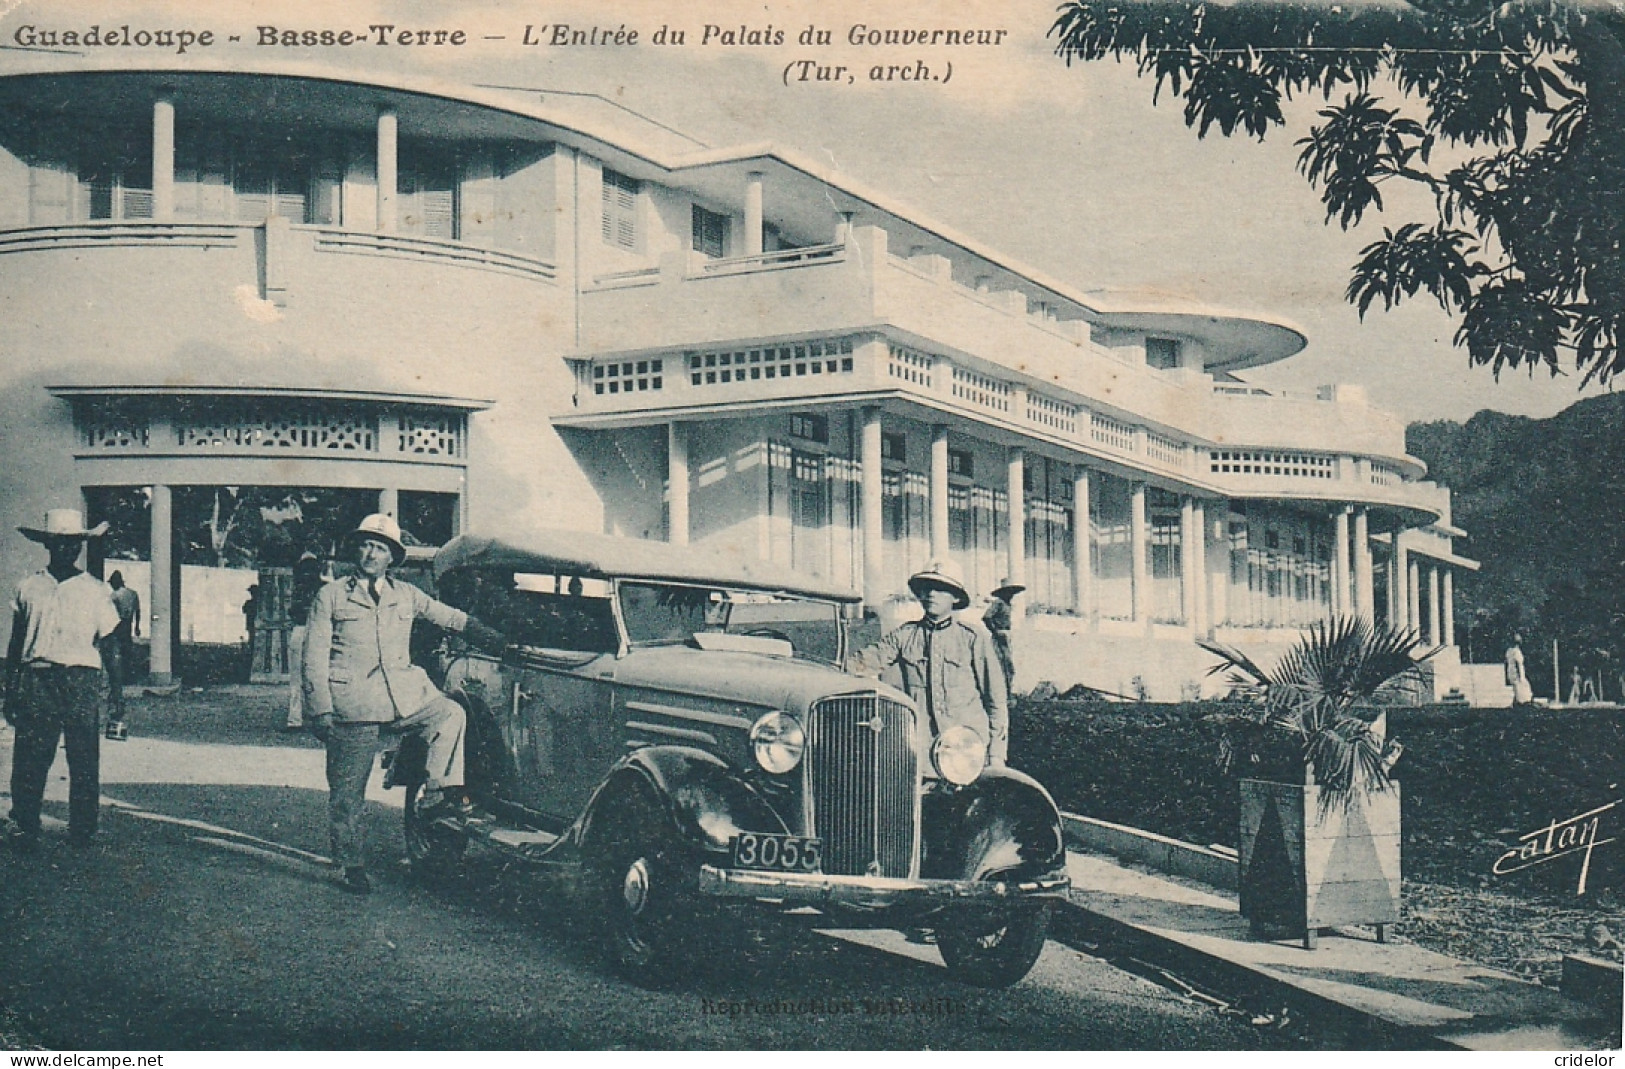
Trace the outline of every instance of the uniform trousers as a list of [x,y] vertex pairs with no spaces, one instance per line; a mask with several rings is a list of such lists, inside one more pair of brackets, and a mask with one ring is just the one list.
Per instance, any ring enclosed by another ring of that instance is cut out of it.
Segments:
[[100,795],[99,772],[101,669],[73,666],[29,667],[22,669],[18,694],[7,712],[15,727],[11,791],[12,801],[11,818],[23,835],[36,838],[40,832],[40,816],[45,785],[60,742],[65,747],[70,779],[69,804],[70,838],[87,842],[97,831]]
[[361,823],[364,809],[366,787],[384,734],[420,734],[427,747],[425,789],[463,786],[464,779],[463,736],[465,715],[460,705],[445,696],[432,699],[413,714],[389,723],[335,722],[326,746],[326,771],[329,788],[330,839],[334,863],[347,868],[365,865],[364,836]]

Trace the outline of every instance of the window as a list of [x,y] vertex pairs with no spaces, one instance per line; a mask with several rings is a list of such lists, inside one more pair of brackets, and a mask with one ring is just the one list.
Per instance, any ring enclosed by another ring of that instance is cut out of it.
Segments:
[[301,224],[307,222],[308,173],[298,162],[273,159],[267,156],[254,155],[238,160],[233,171],[233,188],[235,196],[235,215],[238,221],[254,223],[277,217]]
[[459,238],[457,201],[458,181],[458,167],[454,157],[428,150],[413,150],[411,163],[401,168],[398,178],[397,216],[403,233],[424,237],[452,240]]
[[692,209],[692,246],[695,251],[712,258],[720,258],[726,256],[729,231],[729,220],[727,216],[709,210],[696,204]]
[[1178,368],[1180,361],[1180,342],[1174,339],[1154,338],[1146,338],[1146,364],[1152,368],[1164,370]]
[[79,169],[79,218],[90,220],[115,220],[151,218],[153,213],[152,201],[150,156],[141,154],[138,148],[127,151],[108,151],[91,158],[81,158]]
[[793,414],[790,421],[790,432],[792,437],[819,443],[827,444],[829,440],[828,423],[827,417],[820,415],[811,415]]
[[906,462],[906,436],[901,433],[882,433],[881,444],[881,451],[882,459],[886,461]]
[[627,249],[637,249],[637,201],[641,186],[637,180],[606,168],[603,172],[602,191],[602,238],[605,243]]
[[949,450],[949,474],[969,478],[974,477],[973,455],[967,450]]

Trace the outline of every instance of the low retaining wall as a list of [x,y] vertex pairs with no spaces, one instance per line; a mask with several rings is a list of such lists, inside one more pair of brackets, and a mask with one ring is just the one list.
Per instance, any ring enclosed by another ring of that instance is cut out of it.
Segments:
[[1068,845],[1083,850],[1111,855],[1121,860],[1137,862],[1161,872],[1193,879],[1221,889],[1237,890],[1239,883],[1239,861],[1234,851],[1227,848],[1202,847],[1131,827],[1070,813],[1062,813],[1063,829]]

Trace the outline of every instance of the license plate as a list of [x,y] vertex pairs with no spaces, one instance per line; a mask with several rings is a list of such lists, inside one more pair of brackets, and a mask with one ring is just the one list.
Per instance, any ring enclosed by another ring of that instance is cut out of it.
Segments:
[[821,839],[769,833],[742,833],[732,838],[732,866],[737,869],[816,873],[821,871],[821,855],[823,843]]

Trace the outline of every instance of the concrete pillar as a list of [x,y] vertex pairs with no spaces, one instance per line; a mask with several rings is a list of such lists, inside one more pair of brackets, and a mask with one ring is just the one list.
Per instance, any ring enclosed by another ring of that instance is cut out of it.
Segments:
[[172,542],[173,512],[172,491],[168,485],[156,484],[151,487],[150,522],[150,676],[153,683],[163,685],[173,682],[173,636],[179,608],[173,583],[173,567]]
[[1419,562],[1406,553],[1408,563],[1406,584],[1407,602],[1407,626],[1411,631],[1420,633],[1422,629],[1420,601],[1420,569]]
[[398,188],[398,126],[396,113],[389,109],[380,109],[377,120],[376,176],[377,228],[380,233],[393,233],[397,227],[396,211]]
[[933,429],[930,459],[929,488],[930,532],[931,557],[935,559],[944,559],[949,556],[950,548],[949,523],[949,467],[948,428],[943,425],[935,425]]
[[1189,547],[1193,559],[1190,570],[1192,577],[1194,605],[1193,610],[1193,627],[1197,636],[1206,636],[1210,629],[1207,593],[1208,587],[1206,549],[1207,524],[1204,504],[1199,500],[1192,500],[1192,525],[1193,537]]
[[854,213],[848,212],[840,212],[838,218],[834,238],[832,243],[838,245],[845,246],[851,241],[853,232],[852,222]]
[[[1007,542],[1007,574],[1011,583],[1025,584],[1025,522],[1024,489],[1025,455],[1022,447],[1013,447],[1009,450],[1007,466],[1008,525]],[[1021,619],[1025,599],[1012,602],[1011,614],[1013,624]]]
[[396,488],[386,488],[379,491],[377,506],[377,511],[398,520],[399,516],[398,491]]
[[167,92],[155,99],[153,115],[152,163],[153,220],[158,221],[171,221],[174,216],[175,115],[173,101]]
[[1081,618],[1093,619],[1095,606],[1093,588],[1092,555],[1092,528],[1091,515],[1092,473],[1081,466],[1075,470],[1073,511],[1074,551],[1073,573],[1075,608]]
[[884,560],[882,426],[881,411],[878,407],[863,408],[860,438],[860,497],[863,563],[862,571],[864,600],[870,609],[878,611],[884,598]]
[[690,485],[687,429],[684,423],[673,421],[667,426],[668,462],[668,522],[667,541],[674,545],[688,545],[690,535]]
[[1135,622],[1144,623],[1149,620],[1151,613],[1151,598],[1148,543],[1148,524],[1145,483],[1135,483],[1132,488],[1130,525],[1131,547],[1131,617]]
[[1196,629],[1196,542],[1201,536],[1201,529],[1196,524],[1196,499],[1184,495],[1180,500],[1180,619],[1191,629]]
[[1430,646],[1440,645],[1442,638],[1442,627],[1440,567],[1435,563],[1430,563],[1428,574],[1428,624],[1427,641]]
[[1371,624],[1375,624],[1374,570],[1370,544],[1369,518],[1367,509],[1361,507],[1354,514],[1353,538],[1354,610],[1357,615]]
[[1332,567],[1332,594],[1330,608],[1333,616],[1344,616],[1350,614],[1349,593],[1350,559],[1350,509],[1345,505],[1335,514],[1334,521],[1335,528]]
[[1456,645],[1454,609],[1453,569],[1447,567],[1443,570],[1442,581],[1441,606],[1443,621],[1443,645],[1450,646]]
[[748,173],[745,195],[744,211],[745,239],[744,254],[748,256],[760,255],[763,251],[763,173],[754,171]]
[[1208,575],[1208,597],[1205,613],[1210,629],[1228,623],[1229,577],[1228,504],[1222,501],[1215,504],[1215,512],[1210,533],[1217,555],[1218,567]]

